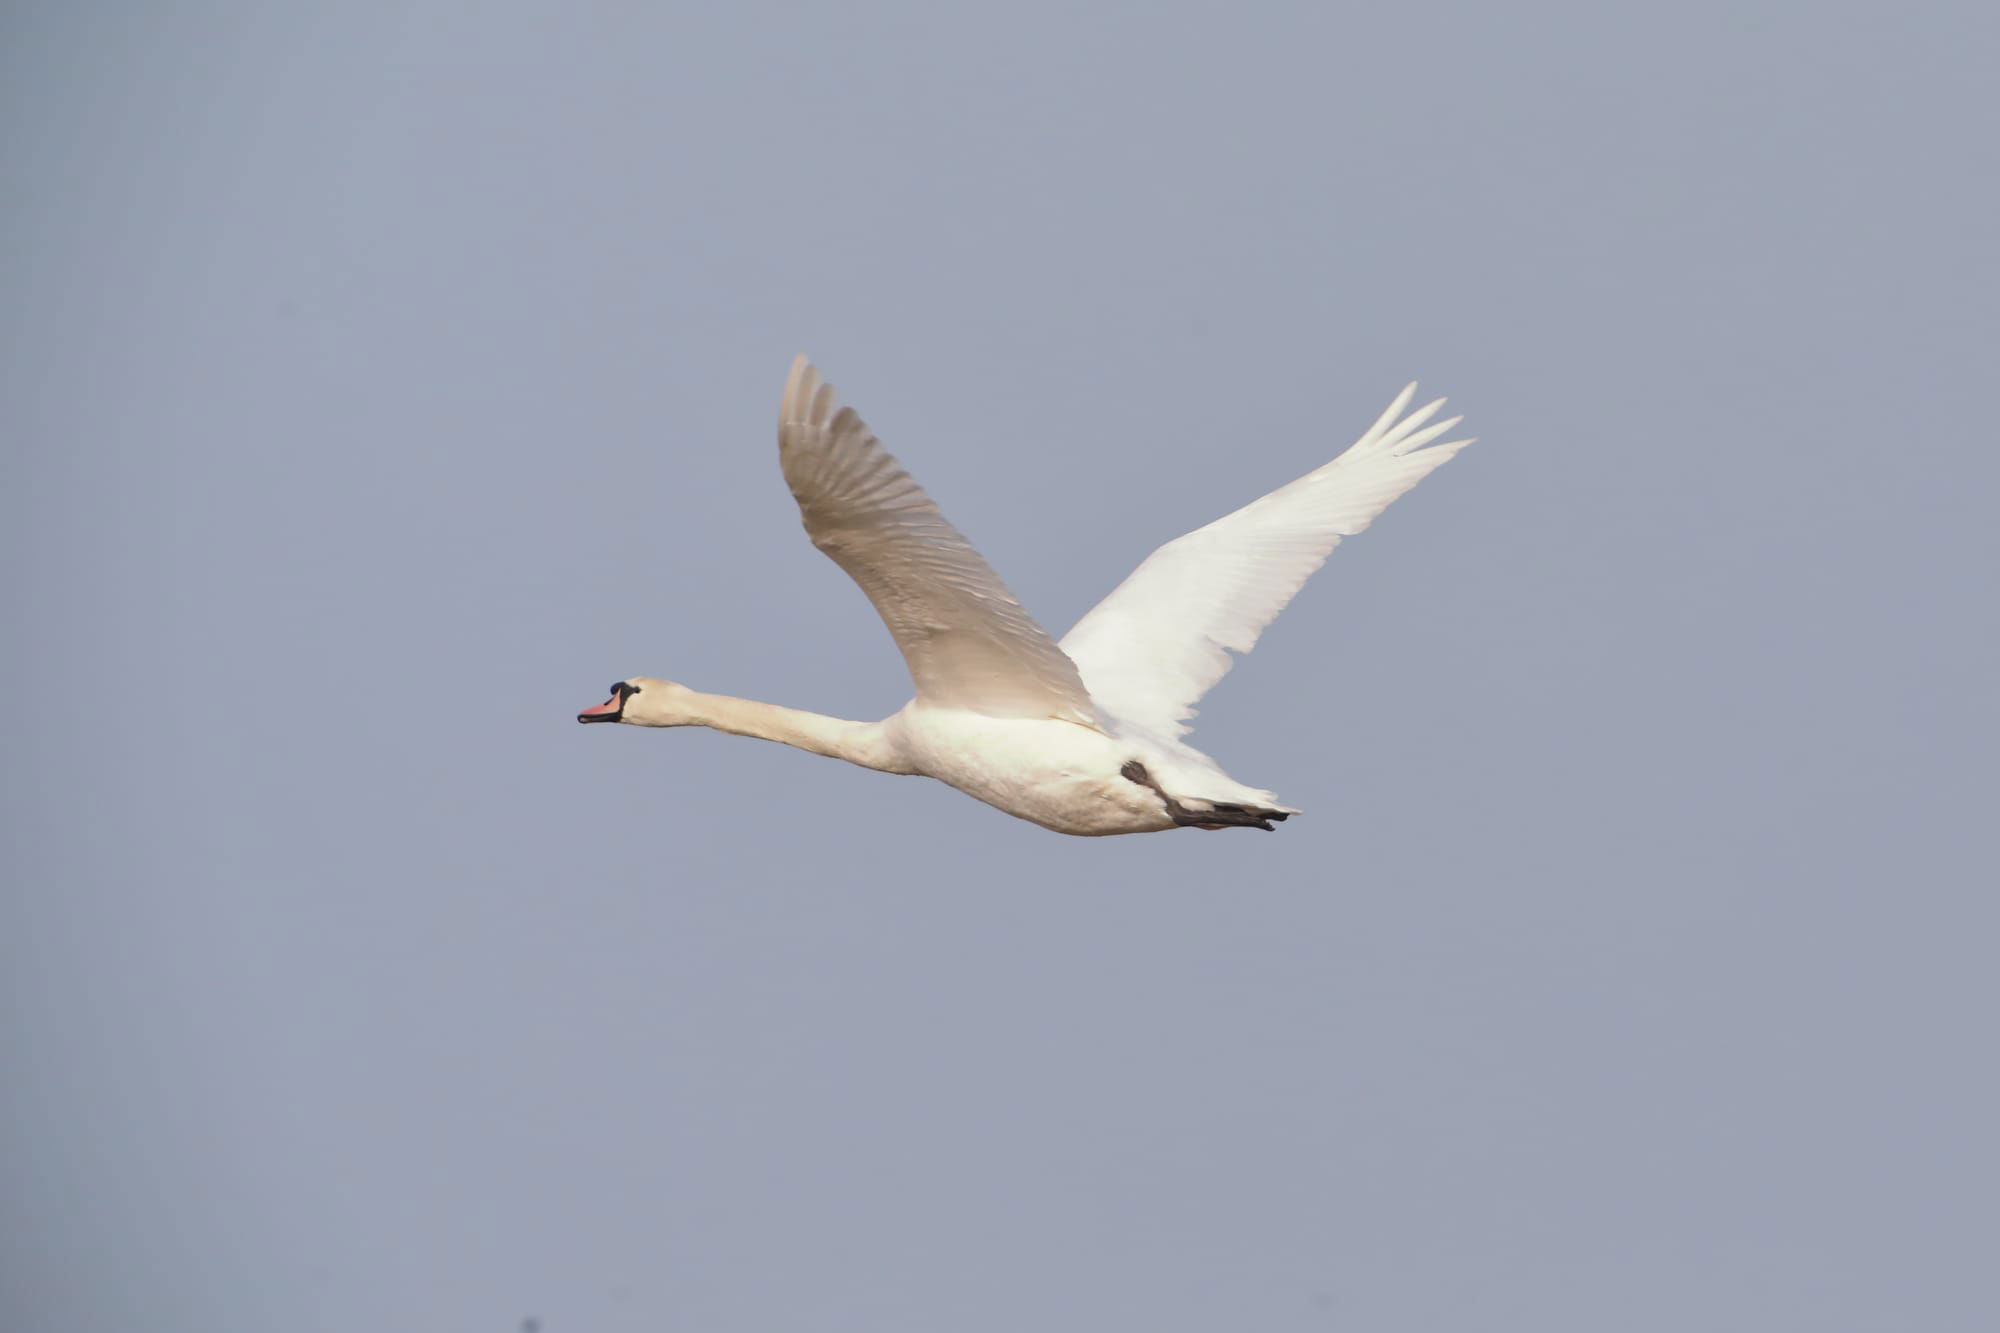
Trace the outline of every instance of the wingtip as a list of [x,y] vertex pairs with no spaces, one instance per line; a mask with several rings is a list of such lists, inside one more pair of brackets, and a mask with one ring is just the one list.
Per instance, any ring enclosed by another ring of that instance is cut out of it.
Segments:
[[799,418],[799,411],[816,390],[820,378],[808,355],[802,352],[795,357],[789,372],[781,404],[781,424]]
[[1359,440],[1353,448],[1364,451],[1373,447],[1397,422],[1413,399],[1417,388],[1417,381],[1411,381],[1397,395]]
[[1448,433],[1463,420],[1462,415],[1449,418],[1420,429],[1408,429],[1421,424],[1422,419],[1435,409],[1433,405],[1423,412],[1411,417],[1392,434],[1391,452],[1399,456],[1408,456],[1419,452],[1442,436]]

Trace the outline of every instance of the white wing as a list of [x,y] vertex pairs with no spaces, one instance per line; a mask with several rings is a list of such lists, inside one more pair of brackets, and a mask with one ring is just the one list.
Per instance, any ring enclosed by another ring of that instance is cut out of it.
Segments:
[[1230,669],[1233,653],[1249,652],[1266,625],[1280,612],[1343,537],[1359,533],[1389,504],[1472,441],[1462,440],[1422,448],[1457,424],[1456,417],[1420,430],[1443,404],[1442,398],[1404,417],[1416,386],[1409,385],[1358,442],[1330,463],[1237,511],[1159,548],[1067,634],[1061,643],[1102,710],[1168,739],[1185,733],[1196,702]]
[[860,585],[891,632],[909,668],[919,701],[995,716],[1063,719],[1097,727],[1096,714],[1074,664],[1031,618],[988,565],[877,440],[853,409],[839,406],[833,389],[803,355],[794,362],[784,395],[779,431],[781,466],[812,541]]

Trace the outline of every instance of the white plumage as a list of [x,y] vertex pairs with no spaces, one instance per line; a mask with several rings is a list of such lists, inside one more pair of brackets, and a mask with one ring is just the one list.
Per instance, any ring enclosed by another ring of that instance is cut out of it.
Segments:
[[699,725],[775,740],[885,771],[932,776],[1007,812],[1062,832],[1093,835],[1194,827],[1270,826],[1294,812],[1269,793],[1237,782],[1183,739],[1197,702],[1256,640],[1343,537],[1362,532],[1390,503],[1472,441],[1435,442],[1459,422],[1456,417],[1430,424],[1444,400],[1408,412],[1416,386],[1408,386],[1352,448],[1304,477],[1159,548],[1057,643],[1040,628],[966,540],[802,355],[791,369],[779,420],[780,460],[809,535],[865,592],[895,639],[915,684],[915,698],[881,723],[852,722],[693,690],[643,676],[615,684],[612,699],[578,718],[658,726]]
[[1360,533],[1394,500],[1472,441],[1468,439],[1424,448],[1460,422],[1457,416],[1420,429],[1443,406],[1443,398],[1401,417],[1417,387],[1411,383],[1354,446],[1313,472],[1159,548],[1065,635],[1059,646],[1075,663],[1098,706],[1160,735],[1181,736],[1198,700],[1229,671],[1234,654],[1246,653],[1343,537]]
[[781,466],[813,543],[844,569],[866,593],[899,645],[916,687],[917,701],[932,708],[963,708],[998,716],[1045,717],[1094,726],[1096,714],[1076,666],[1033,620],[987,564],[849,407],[839,407],[832,389],[802,355],[794,363],[781,408],[779,438]]

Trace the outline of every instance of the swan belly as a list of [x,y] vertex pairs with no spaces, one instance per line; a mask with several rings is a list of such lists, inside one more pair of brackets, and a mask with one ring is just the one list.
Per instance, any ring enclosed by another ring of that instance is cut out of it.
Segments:
[[1176,826],[1158,794],[1121,776],[1120,769],[1130,756],[1124,742],[1077,724],[1047,719],[995,718],[959,710],[935,709],[914,705],[888,721],[911,767],[1002,811],[1058,832],[1086,837],[1165,830]]

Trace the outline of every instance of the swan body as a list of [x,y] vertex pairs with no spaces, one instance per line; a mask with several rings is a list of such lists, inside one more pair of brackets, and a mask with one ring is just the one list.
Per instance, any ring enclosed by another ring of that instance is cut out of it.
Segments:
[[1089,836],[1166,830],[1175,826],[1162,799],[1155,792],[1120,775],[1121,766],[1138,756],[1134,747],[1105,730],[1062,720],[988,717],[966,709],[905,708],[885,724],[904,758],[914,769],[1000,810],[1060,833]]
[[577,720],[661,727],[694,725],[778,742],[880,771],[932,777],[1009,814],[1062,833],[1091,837],[1179,828],[1271,827],[1298,811],[1234,779],[1183,739],[1199,699],[1256,639],[1342,537],[1362,531],[1387,505],[1472,441],[1435,443],[1459,418],[1428,424],[1444,400],[1408,411],[1415,385],[1408,386],[1354,446],[1311,474],[1158,549],[1058,643],[1043,632],[971,546],[802,355],[792,367],[779,418],[780,462],[809,535],[866,593],[898,644],[916,686],[915,698],[886,720],[865,723],[697,691],[669,680],[636,676],[613,684],[608,702],[580,713]]

